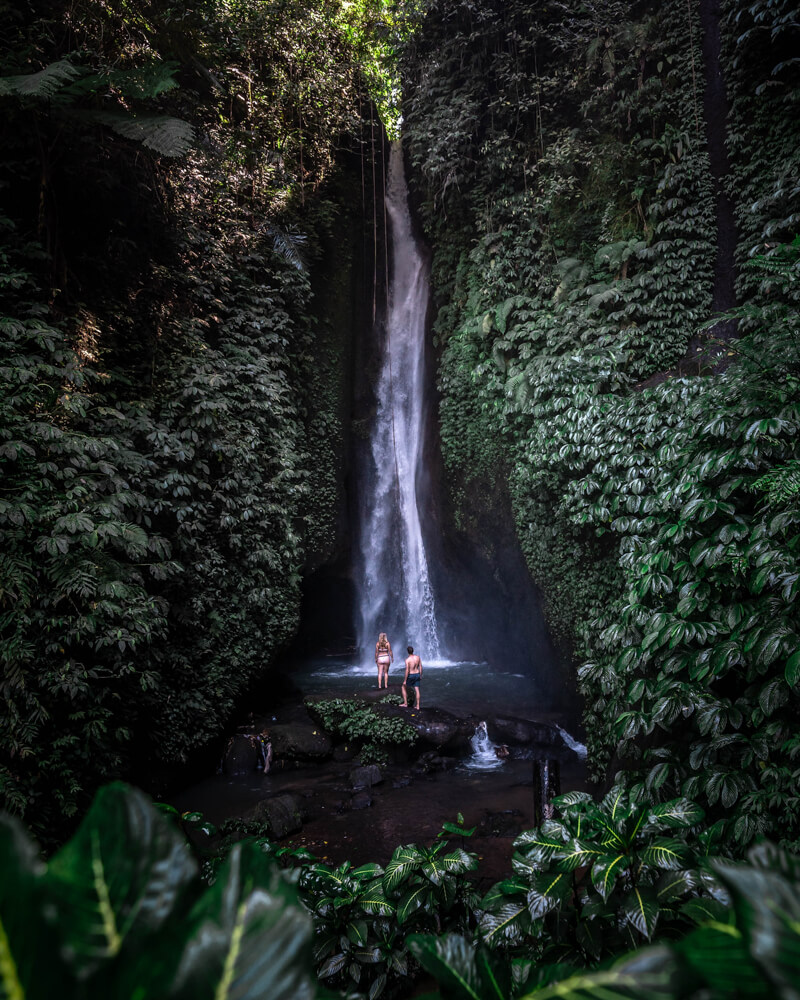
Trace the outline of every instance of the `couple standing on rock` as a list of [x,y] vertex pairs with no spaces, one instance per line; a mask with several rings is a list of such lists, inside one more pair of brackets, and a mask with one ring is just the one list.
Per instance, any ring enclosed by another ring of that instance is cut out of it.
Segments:
[[[402,684],[403,700],[401,707],[408,707],[408,687],[414,688],[416,695],[416,708],[420,710],[420,688],[422,672],[421,658],[415,653],[413,647],[409,645],[407,649],[408,655],[405,661],[405,676]],[[375,650],[375,660],[378,671],[378,690],[382,687],[388,688],[388,674],[389,666],[393,661],[393,653],[386,633],[382,632],[379,636]]]

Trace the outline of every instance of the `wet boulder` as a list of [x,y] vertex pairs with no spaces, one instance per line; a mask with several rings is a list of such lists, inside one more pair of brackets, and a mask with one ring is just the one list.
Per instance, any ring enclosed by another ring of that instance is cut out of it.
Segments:
[[439,755],[436,751],[429,751],[421,755],[417,762],[415,769],[415,773],[430,773],[440,771],[447,771],[453,769],[458,763],[457,758]]
[[438,708],[406,709],[394,706],[380,706],[384,714],[401,718],[414,729],[417,735],[417,750],[433,749],[439,751],[462,752],[468,749],[478,721],[473,717],[462,718]]
[[349,777],[351,786],[355,789],[370,788],[374,785],[381,783],[384,779],[377,765],[372,765],[360,766],[352,770]]
[[354,810],[359,810],[367,808],[372,805],[372,797],[370,791],[367,789],[362,789],[353,795],[350,802],[350,808]]
[[250,773],[257,770],[263,770],[265,759],[265,744],[259,735],[247,733],[238,733],[231,737],[226,748],[222,764],[223,773],[230,775],[237,775]]
[[281,760],[289,759],[306,761],[323,760],[332,755],[333,746],[329,737],[319,726],[312,723],[295,722],[283,724],[272,724],[269,729],[269,735],[275,758]]
[[556,727],[547,723],[506,716],[490,716],[487,722],[487,729],[490,739],[495,743],[522,746],[562,747],[563,741],[560,732]]
[[276,839],[280,839],[301,829],[302,825],[302,815],[299,802],[295,795],[283,794],[262,801],[257,804],[253,812],[253,818],[266,824],[269,830],[270,836]]

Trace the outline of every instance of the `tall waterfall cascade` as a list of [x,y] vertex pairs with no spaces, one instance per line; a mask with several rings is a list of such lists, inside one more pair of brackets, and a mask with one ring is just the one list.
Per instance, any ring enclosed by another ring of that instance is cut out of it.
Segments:
[[391,269],[383,351],[376,379],[376,410],[370,433],[370,444],[361,476],[359,549],[360,565],[357,580],[360,620],[359,643],[363,655],[370,651],[380,631],[387,632],[398,660],[410,643],[425,661],[440,659],[434,596],[429,575],[420,511],[429,509],[428,478],[422,466],[425,429],[425,321],[429,294],[427,265],[414,239],[400,142],[392,143],[384,203],[390,224]]

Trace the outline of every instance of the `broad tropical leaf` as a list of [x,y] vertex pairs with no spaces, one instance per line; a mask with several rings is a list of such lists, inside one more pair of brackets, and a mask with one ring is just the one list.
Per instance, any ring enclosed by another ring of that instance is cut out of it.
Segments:
[[673,984],[678,970],[676,961],[669,949],[663,946],[644,949],[618,961],[609,969],[575,974],[554,984],[525,994],[519,1000],[674,1000]]
[[527,896],[528,909],[532,919],[536,920],[561,904],[569,895],[573,886],[573,878],[571,873],[557,872],[538,872],[533,876]]
[[76,969],[88,971],[119,953],[127,940],[158,932],[172,917],[176,902],[197,871],[184,839],[139,790],[115,783],[100,790],[74,837],[51,859],[45,879],[46,887],[52,897],[66,945]]
[[712,865],[720,881],[730,890],[738,927],[741,931],[750,954],[762,972],[784,996],[790,996],[800,980],[800,902],[796,886],[777,873],[743,866],[737,866],[718,862]]
[[60,955],[57,938],[44,917],[44,904],[40,894],[39,884],[45,869],[35,845],[19,822],[12,817],[0,816],[0,932],[0,999],[5,1000],[47,1000],[62,993],[67,974]]
[[272,1000],[310,1000],[316,995],[316,985],[310,974],[312,925],[310,916],[299,902],[296,888],[288,883],[278,867],[249,843],[233,848],[216,881],[193,907],[188,922],[189,932],[175,980],[174,995],[181,1000],[260,1000],[267,996]]
[[635,886],[622,902],[623,917],[641,934],[650,940],[657,925],[660,913],[660,909],[657,898],[653,890]]
[[396,848],[391,859],[386,866],[382,879],[385,891],[390,892],[403,882],[412,872],[420,867],[423,857],[418,848],[412,845]]
[[464,938],[456,934],[448,934],[437,938],[429,935],[411,935],[408,939],[408,947],[419,963],[441,984],[447,995],[455,1000],[484,1000],[481,981],[476,963],[475,947]]
[[689,964],[713,992],[713,996],[732,997],[763,997],[767,995],[764,977],[749,955],[740,931],[730,925],[716,924],[708,927],[700,927],[675,946],[678,953],[684,956]]
[[696,825],[704,819],[705,814],[703,809],[695,803],[686,798],[681,797],[654,806],[650,809],[647,824],[648,828],[656,826],[665,826],[673,829],[686,828]]
[[397,917],[400,924],[405,923],[409,916],[421,906],[429,899],[431,891],[431,886],[427,883],[422,883],[414,886],[402,896],[397,905]]
[[605,855],[598,859],[592,867],[591,874],[592,883],[604,900],[608,898],[614,887],[618,878],[625,872],[629,863],[628,855],[621,853]]
[[663,869],[676,870],[685,868],[689,859],[689,852],[686,844],[679,840],[671,838],[656,838],[640,853],[641,860],[648,865],[652,865]]

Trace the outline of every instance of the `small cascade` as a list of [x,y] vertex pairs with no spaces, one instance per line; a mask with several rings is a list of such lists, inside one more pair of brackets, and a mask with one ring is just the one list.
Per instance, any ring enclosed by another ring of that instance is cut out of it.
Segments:
[[578,758],[583,760],[586,759],[588,752],[586,746],[576,740],[565,730],[560,726],[556,724],[556,726],[568,748],[574,752]]
[[499,769],[505,763],[496,754],[494,745],[489,738],[486,721],[482,721],[478,725],[471,740],[473,752],[471,757],[464,761],[464,767],[470,770],[487,771]]
[[380,368],[375,379],[377,410],[371,427],[369,455],[360,477],[362,509],[359,526],[360,567],[358,576],[360,617],[359,644],[363,653],[370,653],[380,631],[386,631],[394,646],[396,660],[410,642],[425,662],[441,659],[433,591],[430,580],[420,512],[431,507],[423,461],[425,394],[424,335],[428,298],[428,269],[413,236],[400,142],[392,145],[385,200],[390,226],[392,267],[389,286],[385,344]]

